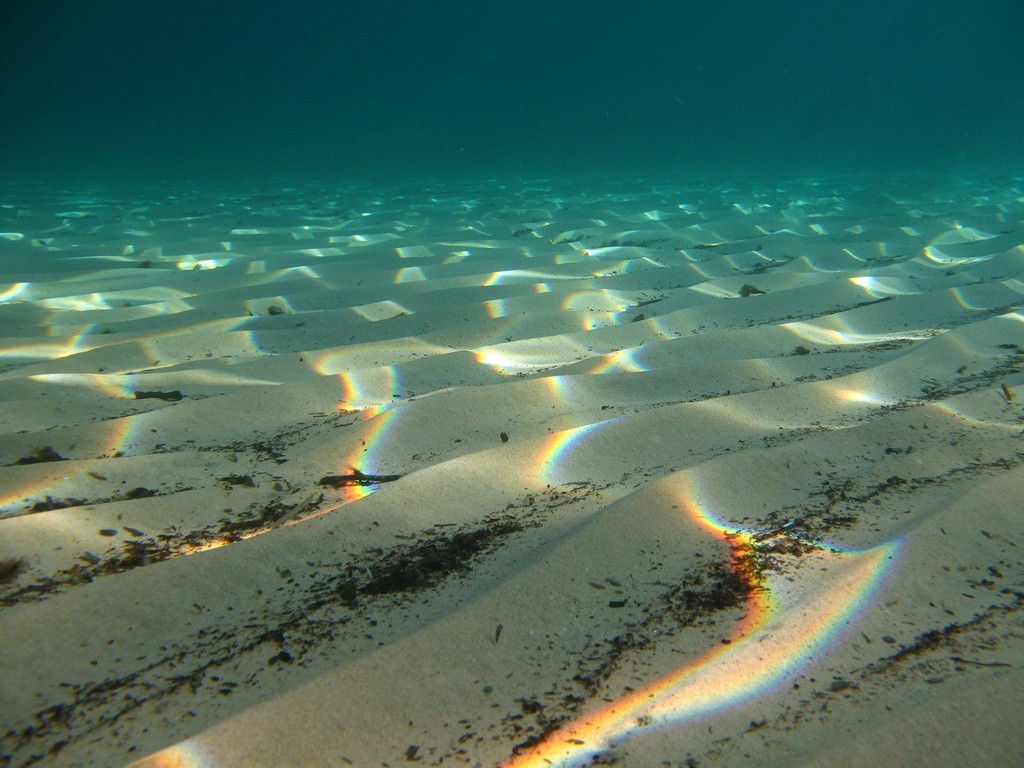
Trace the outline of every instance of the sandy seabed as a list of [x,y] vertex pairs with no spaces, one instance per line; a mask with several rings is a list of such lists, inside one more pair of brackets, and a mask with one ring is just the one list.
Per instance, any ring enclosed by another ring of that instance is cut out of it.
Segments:
[[466,186],[427,182],[389,189],[325,184],[251,190],[2,188],[0,208],[0,765],[220,768],[231,766],[759,766],[1018,765],[1024,763],[1024,525],[1024,181],[973,178],[873,180],[845,178],[767,185],[507,182]]

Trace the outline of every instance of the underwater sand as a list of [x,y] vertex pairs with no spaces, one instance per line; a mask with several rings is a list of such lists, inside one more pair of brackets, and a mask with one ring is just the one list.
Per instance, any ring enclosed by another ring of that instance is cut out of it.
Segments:
[[566,766],[1016,765],[1024,761],[1019,714],[1024,708],[1024,526],[1024,188],[1018,180],[805,180],[774,186],[513,182],[380,188],[316,185],[249,190],[5,188],[0,199],[0,765],[161,767],[453,765]]

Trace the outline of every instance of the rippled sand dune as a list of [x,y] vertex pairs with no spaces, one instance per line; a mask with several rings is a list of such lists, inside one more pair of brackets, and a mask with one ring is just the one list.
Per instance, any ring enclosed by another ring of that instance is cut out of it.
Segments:
[[580,182],[368,187],[313,185],[245,191],[4,188],[0,212],[0,764],[182,766],[577,765],[1010,765],[1024,760],[1018,714],[1024,706],[1024,528],[1024,187],[1019,179],[805,180],[777,187]]

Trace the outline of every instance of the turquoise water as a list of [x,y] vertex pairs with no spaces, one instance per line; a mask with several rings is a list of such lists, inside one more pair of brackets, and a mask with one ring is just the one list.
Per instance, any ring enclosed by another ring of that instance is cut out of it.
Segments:
[[0,14],[0,100],[6,113],[0,129],[0,175],[8,178],[189,179],[273,177],[390,180],[419,175],[477,178],[597,174],[631,178],[655,173],[770,178],[862,171],[969,172],[1020,167],[1024,151],[1018,132],[1024,118],[1024,5],[1014,0],[865,0],[701,3],[673,0],[639,2],[561,1],[399,3],[329,2],[208,2],[142,3],[120,0],[94,4],[8,0]]

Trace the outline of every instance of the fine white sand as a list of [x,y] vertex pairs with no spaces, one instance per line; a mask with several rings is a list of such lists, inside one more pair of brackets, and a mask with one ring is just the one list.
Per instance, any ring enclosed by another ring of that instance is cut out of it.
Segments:
[[0,765],[187,767],[445,765],[581,766],[1008,765],[1024,762],[1019,713],[1024,710],[1024,528],[1024,187],[1020,180],[924,179],[807,179],[776,186],[578,182],[413,183],[388,189],[325,184],[248,190],[3,188],[0,203],[0,749]]

